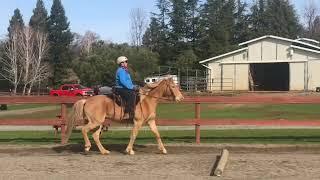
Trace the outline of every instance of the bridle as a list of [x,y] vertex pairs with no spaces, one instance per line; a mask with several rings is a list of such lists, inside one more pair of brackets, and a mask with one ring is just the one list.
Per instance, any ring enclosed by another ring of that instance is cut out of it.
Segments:
[[171,100],[171,98],[165,97],[154,96],[149,94],[143,93],[138,93],[136,94],[143,95],[153,98],[164,100]]
[[[173,99],[166,97],[154,96],[147,93],[141,93],[139,92],[136,94],[143,95],[153,98],[164,100],[169,100],[169,101]],[[173,91],[170,87],[166,87],[169,88],[174,97],[175,97],[175,95]]]

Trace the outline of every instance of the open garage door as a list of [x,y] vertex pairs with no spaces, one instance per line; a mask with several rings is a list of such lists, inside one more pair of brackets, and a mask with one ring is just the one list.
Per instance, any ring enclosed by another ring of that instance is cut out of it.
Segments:
[[257,91],[289,91],[289,64],[287,63],[252,63],[254,64],[250,64],[249,77],[249,84],[250,90]]

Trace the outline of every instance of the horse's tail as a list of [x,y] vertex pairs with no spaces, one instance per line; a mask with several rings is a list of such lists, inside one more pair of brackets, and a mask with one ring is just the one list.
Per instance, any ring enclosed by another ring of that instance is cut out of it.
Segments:
[[84,107],[86,100],[87,99],[80,99],[82,100],[78,100],[73,106],[72,111],[69,116],[66,123],[67,123],[67,128],[66,132],[65,141],[63,142],[67,143],[69,139],[73,129],[76,121],[84,118],[83,115]]

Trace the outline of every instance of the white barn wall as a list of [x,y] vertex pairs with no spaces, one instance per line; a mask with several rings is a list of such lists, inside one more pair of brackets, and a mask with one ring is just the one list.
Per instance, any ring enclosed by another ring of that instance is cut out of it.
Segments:
[[290,47],[291,43],[283,41],[277,40],[276,39],[277,43],[277,53],[276,53],[277,55],[276,60],[291,60],[290,51],[291,48]]
[[308,53],[304,51],[296,49],[295,48],[292,58],[294,60],[308,60]]
[[290,82],[290,86],[289,84],[290,89],[288,90],[295,90],[293,91],[299,90],[297,91],[304,90],[305,84],[305,68],[304,64],[306,63],[301,62],[303,63],[289,63],[290,73],[289,71]]
[[221,90],[220,88],[221,72],[221,65],[220,67],[219,62],[213,62],[215,63],[210,63],[209,66],[211,70],[211,78],[210,83],[208,88],[209,90],[213,90],[217,91]]
[[237,54],[234,54],[233,56],[233,60],[235,63],[239,62],[248,61],[247,55],[247,51],[244,51]]
[[[248,77],[248,70],[243,69],[237,70],[238,66],[240,67],[244,66],[246,67],[249,65],[237,65],[234,63],[246,60],[246,53],[247,52],[243,51],[223,58],[218,61],[213,62],[208,64],[211,70],[211,82],[209,85],[209,90],[235,90],[235,87],[246,87],[246,88],[242,90],[248,90],[248,84],[244,85],[242,85],[246,82],[240,79],[242,77]],[[222,64],[224,63],[231,63],[229,64]],[[240,73],[246,73],[244,74],[238,74]],[[236,84],[240,82],[240,85]]]
[[292,57],[288,56],[290,48],[291,43],[282,41],[280,40],[268,38],[263,41],[253,43],[248,45],[249,49],[249,53],[248,61],[268,61],[268,62],[272,61],[281,60],[280,61],[292,59],[290,58]]
[[267,40],[261,42],[262,48],[262,53],[261,60],[264,61],[276,60],[277,58],[277,44],[276,46],[277,42],[276,41],[271,39],[267,39]]
[[221,66],[223,70],[222,73],[223,71],[223,75],[222,78],[223,76],[222,82],[223,80],[223,90],[234,90],[234,83],[235,69],[235,65],[233,64],[222,64]]
[[311,90],[315,91],[316,89],[316,87],[320,87],[320,60],[309,60],[308,65],[308,90]]
[[261,49],[262,43],[260,42],[252,44],[250,44],[248,46],[249,50],[248,48],[248,61],[261,61]]
[[307,90],[312,90],[313,92],[316,88],[320,86],[320,62],[319,55],[315,54],[315,53],[303,51],[303,50],[296,49],[294,50],[293,59],[299,60],[303,60],[308,61],[307,65],[305,68],[305,82],[307,85]]
[[235,75],[234,80],[235,78],[235,84],[234,86],[236,90],[249,90],[249,79],[248,75],[249,69],[249,64],[237,64],[235,70],[236,68],[235,73],[236,71]]

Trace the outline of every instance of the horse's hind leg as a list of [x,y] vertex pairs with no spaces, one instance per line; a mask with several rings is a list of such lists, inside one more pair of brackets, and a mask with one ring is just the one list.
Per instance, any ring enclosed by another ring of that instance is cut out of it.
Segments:
[[161,139],[160,134],[158,131],[155,121],[156,120],[149,120],[148,123],[151,130],[154,134],[158,143],[158,147],[160,151],[162,151],[163,154],[167,154],[167,151],[164,146]]
[[97,131],[95,131],[92,135],[93,138],[95,142],[101,153],[101,154],[106,155],[104,154],[108,154],[111,152],[107,150],[102,146],[102,145],[99,138],[100,138],[100,134],[102,127],[101,125],[100,125]]
[[91,129],[93,129],[99,125],[95,124],[92,124],[90,121],[89,123],[82,127],[82,132],[85,143],[85,151],[88,152],[90,150],[91,146],[91,144],[87,134]]
[[138,134],[138,132],[142,125],[142,121],[134,121],[134,125],[132,129],[129,143],[126,149],[126,152],[130,155],[134,155],[133,146],[133,145]]

